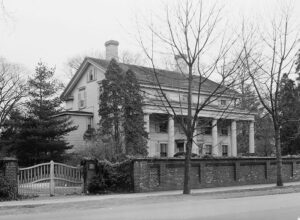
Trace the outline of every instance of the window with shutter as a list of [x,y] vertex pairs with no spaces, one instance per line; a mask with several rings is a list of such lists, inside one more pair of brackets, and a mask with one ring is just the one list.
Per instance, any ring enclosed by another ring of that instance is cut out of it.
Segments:
[[212,145],[210,144],[206,144],[204,150],[205,148],[205,154],[208,155],[212,155]]
[[79,108],[85,108],[86,106],[86,92],[85,88],[81,88],[80,90],[79,88],[78,97],[78,104]]
[[160,157],[167,157],[167,143],[160,143]]
[[78,108],[80,108],[80,106],[81,94],[82,93],[78,92]]
[[228,156],[228,145],[222,145],[222,156]]

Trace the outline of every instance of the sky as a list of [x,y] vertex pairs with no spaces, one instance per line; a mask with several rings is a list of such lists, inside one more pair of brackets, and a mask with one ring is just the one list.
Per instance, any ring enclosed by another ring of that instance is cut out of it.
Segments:
[[[56,67],[56,77],[67,83],[65,70],[64,66],[68,59],[79,54],[85,54],[97,50],[104,51],[104,42],[112,39],[120,41],[120,50],[125,50],[134,53],[142,53],[141,48],[137,41],[138,30],[136,24],[143,25],[143,20],[155,15],[164,16],[164,6],[173,4],[175,0],[59,0],[3,0],[7,14],[0,13],[0,57],[4,57],[11,62],[21,64],[31,72],[39,61],[43,61],[49,65]],[[234,26],[240,24],[243,18],[257,18],[257,14],[267,14],[271,15],[279,0],[217,0],[218,4],[223,5],[225,14],[229,17],[230,22],[227,25]],[[300,15],[300,1],[293,1],[293,14]]]

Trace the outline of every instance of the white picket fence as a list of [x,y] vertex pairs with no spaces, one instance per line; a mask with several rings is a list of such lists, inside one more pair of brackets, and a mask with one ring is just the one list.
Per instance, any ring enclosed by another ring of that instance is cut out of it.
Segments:
[[48,163],[44,163],[25,168],[20,168],[18,175],[18,193],[22,195],[47,195],[53,196],[56,194],[77,194],[82,193],[83,189],[83,183],[82,168],[78,167],[71,166],[64,164],[51,161]]

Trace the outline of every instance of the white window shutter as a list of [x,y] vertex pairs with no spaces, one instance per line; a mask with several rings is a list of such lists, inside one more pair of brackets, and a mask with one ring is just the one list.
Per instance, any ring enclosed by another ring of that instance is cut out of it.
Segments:
[[84,90],[84,107],[86,107],[87,103],[87,99],[86,90]]
[[160,156],[160,144],[157,142],[156,141],[155,148],[155,156]]
[[94,80],[97,80],[97,73],[96,75],[97,71],[96,73],[96,68],[94,68],[93,71],[94,76]]
[[82,107],[81,106],[80,104],[81,100],[81,95],[79,90],[78,95],[78,108]]

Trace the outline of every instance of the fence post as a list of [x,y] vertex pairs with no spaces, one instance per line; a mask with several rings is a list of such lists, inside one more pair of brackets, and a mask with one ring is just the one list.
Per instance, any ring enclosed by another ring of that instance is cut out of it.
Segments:
[[83,193],[88,194],[88,187],[91,182],[93,177],[96,176],[96,170],[97,162],[96,160],[88,159],[83,159],[81,162],[81,163],[83,166]]
[[10,189],[8,193],[9,193],[9,198],[12,199],[16,199],[18,195],[18,163],[17,159],[13,158],[6,157],[0,159],[0,178],[4,178],[8,181],[11,188]]
[[50,162],[50,196],[54,196],[54,189],[55,185],[54,178],[54,163],[52,159]]

